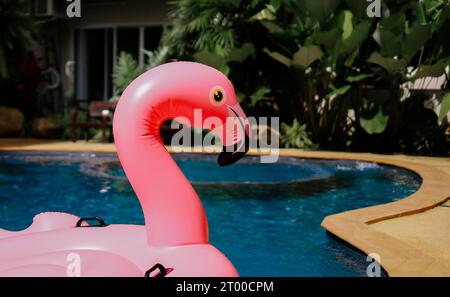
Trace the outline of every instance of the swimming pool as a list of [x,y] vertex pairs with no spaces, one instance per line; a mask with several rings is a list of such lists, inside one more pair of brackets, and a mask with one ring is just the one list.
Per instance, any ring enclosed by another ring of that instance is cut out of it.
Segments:
[[[210,241],[230,259],[242,276],[364,276],[367,264],[366,256],[327,234],[319,225],[325,216],[347,210],[385,203],[408,196],[419,188],[421,182],[418,176],[407,170],[368,162],[302,159],[283,157],[276,164],[260,164],[258,157],[246,157],[238,163],[224,168],[217,166],[215,156],[199,155],[176,155],[175,159],[196,189],[205,207],[209,223]],[[0,153],[0,227],[12,230],[19,230],[27,227],[35,214],[45,211],[64,211],[83,217],[100,216],[108,223],[122,223],[143,224],[142,211],[115,155],[109,154],[74,153]]]

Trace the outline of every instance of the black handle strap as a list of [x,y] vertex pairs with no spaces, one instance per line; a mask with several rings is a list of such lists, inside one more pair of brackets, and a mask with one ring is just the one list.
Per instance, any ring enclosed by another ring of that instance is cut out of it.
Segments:
[[[76,226],[77,227],[103,227],[107,226],[107,225],[103,219],[99,217],[92,217],[88,218],[81,218],[77,221]],[[98,225],[94,225],[82,226],[82,223],[89,221],[97,221],[98,223]]]
[[[173,269],[164,267],[162,264],[158,263],[157,263],[148,270],[145,273],[145,277],[163,277],[167,275],[169,272],[173,271]],[[158,269],[160,271],[156,274],[152,276],[151,275],[151,273]]]

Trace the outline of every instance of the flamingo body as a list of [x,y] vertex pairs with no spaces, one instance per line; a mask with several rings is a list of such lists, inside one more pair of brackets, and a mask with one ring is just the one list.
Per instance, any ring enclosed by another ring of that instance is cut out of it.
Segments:
[[[223,254],[209,243],[207,219],[202,204],[195,191],[163,145],[159,135],[159,127],[166,120],[181,117],[183,122],[195,123],[194,110],[201,110],[202,122],[210,117],[216,117],[223,126],[218,136],[226,147],[240,148],[248,135],[248,127],[241,124],[241,129],[231,131],[225,124],[227,117],[245,119],[245,115],[239,105],[232,85],[225,75],[210,67],[193,62],[174,62],[159,66],[143,74],[131,83],[122,95],[116,109],[113,125],[115,141],[120,162],[141,204],[145,220],[145,226],[135,225],[109,225],[101,227],[90,227],[85,223],[76,228],[79,217],[63,213],[44,213],[35,217],[31,226],[24,230],[15,232],[0,229],[0,276],[68,276],[74,271],[73,260],[77,260],[79,265],[75,270],[82,276],[142,276],[157,263],[167,268],[167,276],[238,276],[236,269]],[[221,153],[218,164],[225,165],[237,161],[243,154],[234,151]]]

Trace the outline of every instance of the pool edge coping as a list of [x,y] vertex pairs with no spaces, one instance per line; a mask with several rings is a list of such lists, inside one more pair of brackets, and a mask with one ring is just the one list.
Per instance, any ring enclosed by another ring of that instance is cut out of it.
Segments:
[[347,211],[327,216],[323,219],[321,226],[334,235],[367,254],[376,253],[380,256],[382,266],[390,276],[450,276],[450,270],[436,258],[417,249],[405,242],[373,228],[369,225],[374,223],[394,218],[415,214],[429,210],[448,200],[450,196],[450,187],[444,185],[450,178],[449,174],[441,170],[428,165],[395,159],[395,155],[383,156],[384,155],[331,152],[308,152],[296,150],[285,150],[279,155],[292,157],[334,159],[364,161],[399,167],[415,172],[421,177],[422,183],[419,189],[411,195],[393,202]]
[[[366,254],[377,253],[381,259],[381,265],[390,276],[450,276],[450,269],[441,263],[438,258],[421,251],[401,240],[373,228],[369,225],[374,223],[398,217],[419,213],[433,208],[444,202],[450,198],[450,187],[444,185],[450,178],[450,174],[429,165],[424,161],[416,162],[401,160],[398,155],[382,155],[363,153],[335,152],[325,151],[310,151],[295,149],[280,149],[280,156],[300,158],[347,160],[374,162],[407,169],[416,173],[422,178],[422,183],[419,189],[411,195],[397,201],[343,212],[327,216],[323,219],[321,226],[329,232]],[[8,139],[0,139],[0,151],[34,151],[77,152],[116,153],[114,144],[105,144],[91,143],[76,145],[70,142],[47,141],[43,144],[38,140],[30,140],[32,143],[23,143],[15,138],[19,143],[8,145]],[[258,153],[250,152],[249,155],[259,155]]]

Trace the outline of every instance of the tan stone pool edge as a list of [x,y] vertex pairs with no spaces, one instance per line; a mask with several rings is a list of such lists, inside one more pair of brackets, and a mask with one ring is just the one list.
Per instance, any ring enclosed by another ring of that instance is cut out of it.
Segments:
[[[450,198],[450,158],[437,158],[415,157],[400,155],[382,155],[363,153],[328,152],[322,151],[305,151],[293,149],[280,149],[280,155],[285,156],[303,158],[338,159],[366,161],[406,168],[417,173],[422,179],[422,184],[418,191],[406,198],[386,204],[348,211],[328,216],[323,220],[322,225],[325,229],[353,246],[367,254],[376,253],[380,255],[383,268],[387,271],[390,276],[450,276],[450,269],[443,264],[439,256],[426,253],[398,238],[391,236],[372,227],[371,224],[381,221],[422,212],[435,207]],[[75,143],[63,141],[48,141],[29,139],[0,139],[0,150],[7,151],[63,151],[74,152],[83,151],[104,153],[115,152],[114,144],[87,143],[83,141]]]
[[[400,155],[383,155],[333,152],[307,152],[292,150],[285,150],[282,154],[286,156],[334,159],[346,159],[375,162],[405,168],[415,172],[422,178],[422,185],[417,192],[403,199],[391,203],[353,210],[328,216],[323,220],[321,225],[328,231],[367,254],[376,253],[380,255],[382,267],[387,271],[390,276],[450,276],[450,269],[444,265],[438,255],[429,255],[400,239],[379,231],[372,227],[371,224],[388,219],[419,213],[433,208],[448,200],[450,196],[450,158],[437,158],[411,157]],[[442,163],[438,166],[445,168],[445,171],[432,164],[437,161]],[[414,162],[405,160],[409,158],[414,159]]]

